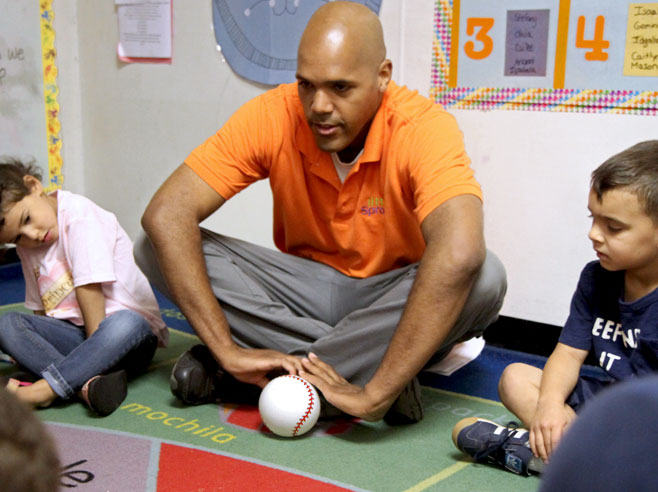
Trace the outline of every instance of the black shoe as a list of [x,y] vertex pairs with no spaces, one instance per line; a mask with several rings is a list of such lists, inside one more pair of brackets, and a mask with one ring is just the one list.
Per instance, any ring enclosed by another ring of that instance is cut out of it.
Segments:
[[170,378],[170,387],[174,396],[187,404],[194,405],[217,402],[219,401],[219,383],[225,373],[215,359],[206,345],[195,345],[180,356],[173,369]]
[[418,422],[423,419],[423,410],[421,398],[421,388],[418,380],[415,376],[410,383],[408,383],[385,415],[384,420],[387,424],[393,426],[410,424]]
[[90,379],[86,382],[81,391],[83,398],[91,410],[101,416],[106,416],[114,412],[125,399],[127,392],[127,373],[123,370],[104,375],[100,375]]
[[506,426],[502,426],[492,421],[474,417],[470,417],[461,420],[453,429],[452,438],[455,445],[458,449],[474,458],[477,462],[494,464],[520,475],[530,475],[530,472],[543,473],[544,462],[533,455],[529,443],[529,432],[525,429],[520,429],[515,422],[509,422]]

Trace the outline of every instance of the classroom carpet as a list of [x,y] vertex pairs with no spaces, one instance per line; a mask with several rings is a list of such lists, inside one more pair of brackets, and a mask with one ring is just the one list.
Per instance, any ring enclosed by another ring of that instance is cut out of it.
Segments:
[[[36,411],[55,439],[62,465],[61,490],[134,492],[235,491],[437,491],[461,492],[486,491],[536,491],[539,484],[538,476],[521,477],[488,465],[474,463],[455,449],[451,440],[452,426],[463,417],[480,416],[505,424],[514,418],[495,398],[495,385],[504,365],[515,360],[541,364],[542,358],[489,347],[475,360],[449,377],[426,373],[421,374],[425,417],[420,423],[392,428],[383,422],[370,423],[356,419],[321,421],[307,434],[292,439],[275,436],[265,427],[255,406],[220,404],[186,406],[173,397],[169,389],[169,375],[178,355],[198,342],[180,311],[166,299],[158,295],[163,317],[171,329],[170,347],[158,351],[147,373],[130,382],[127,398],[118,410],[108,417],[96,417],[80,402],[61,403]],[[0,311],[23,310],[21,284],[5,267],[0,267]],[[11,372],[10,364],[3,363],[0,372]]]

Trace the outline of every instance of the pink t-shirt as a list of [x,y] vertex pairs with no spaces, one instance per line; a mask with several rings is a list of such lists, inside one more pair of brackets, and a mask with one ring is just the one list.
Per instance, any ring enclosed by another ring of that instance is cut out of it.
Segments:
[[81,327],[84,322],[74,289],[87,284],[101,283],[105,299],[106,317],[120,310],[130,309],[144,316],[159,341],[160,346],[167,346],[168,332],[149,282],[134,261],[132,243],[113,214],[104,210],[85,197],[61,190],[55,192],[58,206],[57,214],[59,237],[55,243],[46,248],[30,248],[18,247],[17,252],[21,261],[26,287],[26,307],[34,311],[45,311],[47,316],[69,321]]

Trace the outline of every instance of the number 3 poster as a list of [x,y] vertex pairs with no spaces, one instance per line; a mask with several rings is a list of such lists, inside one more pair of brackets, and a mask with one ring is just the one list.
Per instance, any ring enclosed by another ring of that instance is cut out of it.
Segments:
[[501,2],[486,0],[437,0],[432,91],[435,100],[447,106],[466,109],[513,109],[596,112],[658,115],[658,2],[631,2],[620,0],[508,0]]

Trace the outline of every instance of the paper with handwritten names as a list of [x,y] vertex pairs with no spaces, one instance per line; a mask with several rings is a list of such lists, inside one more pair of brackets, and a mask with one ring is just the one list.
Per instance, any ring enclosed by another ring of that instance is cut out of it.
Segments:
[[629,5],[624,68],[624,75],[654,77],[658,77],[658,3],[633,3]]
[[120,59],[129,62],[141,61],[150,62],[170,62],[172,55],[172,7],[171,0],[116,0],[119,29],[119,42],[117,51]]

